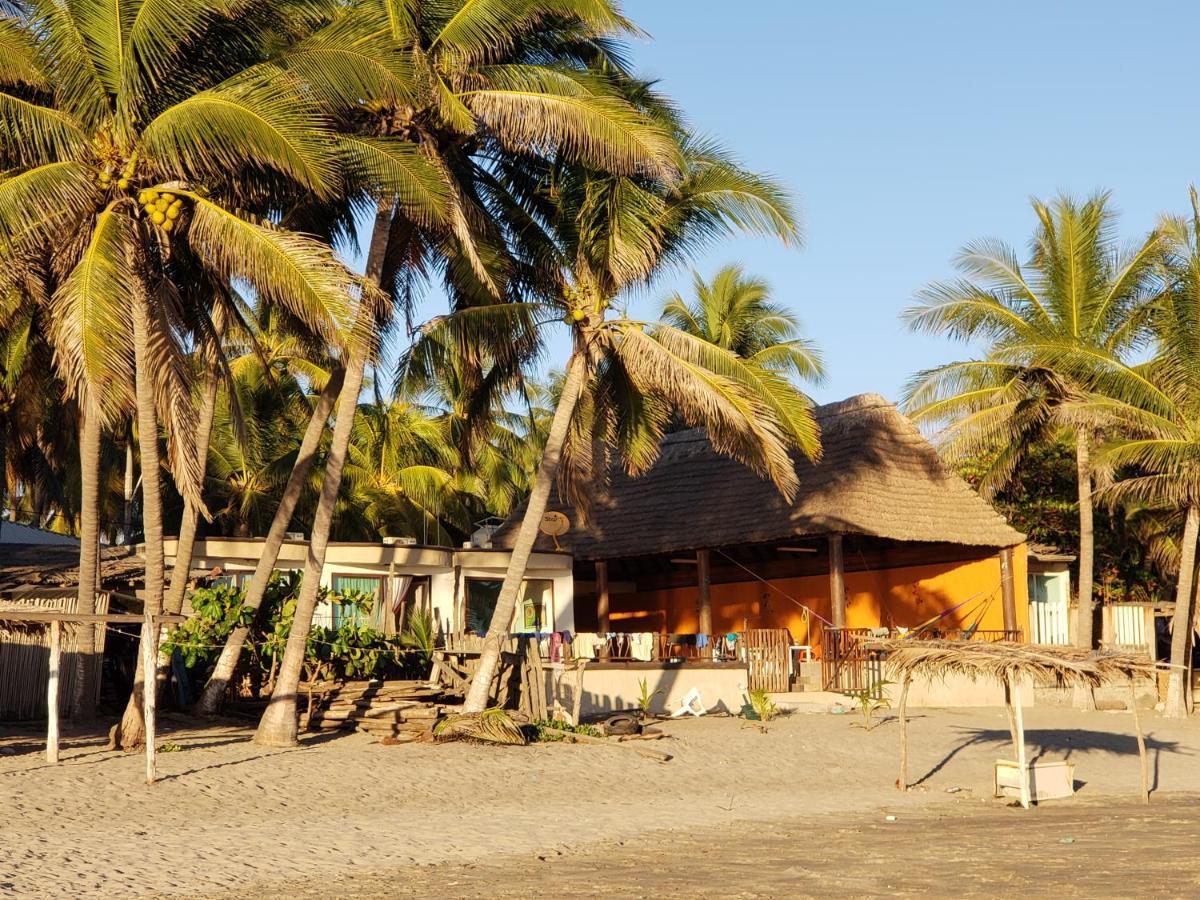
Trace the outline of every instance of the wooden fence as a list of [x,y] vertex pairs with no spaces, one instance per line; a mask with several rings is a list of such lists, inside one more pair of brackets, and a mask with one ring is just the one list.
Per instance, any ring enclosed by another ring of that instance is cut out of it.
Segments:
[[[868,649],[865,643],[867,638],[897,636],[885,629],[849,628],[827,628],[822,632],[822,678],[823,690],[851,693],[867,690],[876,698],[882,696],[883,668],[884,653],[875,649]],[[1018,630],[952,629],[930,629],[918,634],[910,634],[909,640],[928,639],[965,640],[979,642],[1022,641],[1022,632]]]
[[[44,626],[32,626],[9,622],[0,622],[0,720],[27,720],[45,717],[50,651],[50,630]],[[82,627],[76,623],[65,623],[62,628],[62,661],[59,696],[60,715],[68,717],[77,685],[85,664],[91,666],[96,693],[92,706],[99,698],[106,632],[103,624],[95,625],[95,644],[88,653],[79,644]],[[0,610],[25,612],[50,611],[77,613],[79,599],[72,589],[20,589],[0,595]],[[96,614],[108,613],[111,597],[109,592],[97,592]]]

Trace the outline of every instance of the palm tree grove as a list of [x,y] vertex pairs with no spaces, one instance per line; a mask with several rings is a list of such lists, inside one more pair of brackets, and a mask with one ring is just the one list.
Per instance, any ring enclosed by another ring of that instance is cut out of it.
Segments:
[[[729,895],[1123,896],[1134,858],[1151,896],[1188,896],[1200,874],[1183,842],[1200,779],[1186,760],[1200,751],[1193,713],[1200,584],[1200,202],[1180,111],[1149,100],[1191,50],[1130,46],[1141,14],[1122,8],[1088,40],[1122,70],[1070,115],[1045,95],[1045,80],[1076,80],[1092,52],[992,66],[989,55],[1024,42],[974,8],[953,19],[930,11],[566,0],[0,0],[0,765],[15,823],[0,852],[5,887],[25,896],[329,896]],[[956,815],[969,878],[938,857],[946,815]],[[1059,12],[1020,0],[1022,27],[1070,30]],[[1101,140],[1084,135],[1126,101],[1136,127]],[[1002,853],[1018,814],[1029,843],[1020,861]]]

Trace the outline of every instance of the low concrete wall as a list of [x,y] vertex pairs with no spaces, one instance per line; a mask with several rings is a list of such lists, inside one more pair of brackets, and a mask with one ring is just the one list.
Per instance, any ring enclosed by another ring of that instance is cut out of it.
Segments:
[[[910,707],[934,707],[939,708],[1004,706],[1004,687],[999,682],[991,679],[981,679],[977,681],[963,675],[950,675],[945,677],[925,678],[914,678],[909,689],[908,703]],[[1035,694],[1032,680],[1025,679],[1020,686],[1022,707],[1034,706]],[[899,704],[900,684],[888,684],[885,689],[885,695],[894,707]]]
[[658,692],[651,703],[651,711],[660,714],[668,714],[678,709],[682,698],[693,688],[699,689],[702,703],[711,711],[724,710],[735,714],[745,702],[748,672],[744,666],[728,665],[631,663],[627,664],[597,664],[589,666],[584,672],[581,714],[585,717],[627,710],[636,708],[641,691],[640,683],[644,678],[650,691]]

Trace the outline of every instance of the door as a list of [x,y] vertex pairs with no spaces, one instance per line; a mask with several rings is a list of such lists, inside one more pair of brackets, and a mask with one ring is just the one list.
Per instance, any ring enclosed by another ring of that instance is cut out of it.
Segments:
[[1069,572],[1063,571],[1047,573],[1030,573],[1028,582],[1030,607],[1029,615],[1031,643],[1066,645],[1070,643],[1069,626]]

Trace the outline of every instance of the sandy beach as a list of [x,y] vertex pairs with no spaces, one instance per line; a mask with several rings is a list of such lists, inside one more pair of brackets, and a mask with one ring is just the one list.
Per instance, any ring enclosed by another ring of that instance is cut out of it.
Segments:
[[[1194,853],[1170,854],[1171,843],[1197,837],[1200,726],[1147,717],[1155,795],[1149,808],[1134,803],[1140,775],[1130,721],[1126,714],[1034,708],[1028,714],[1029,744],[1047,758],[1070,757],[1082,786],[1076,797],[1022,813],[991,797],[990,762],[1007,751],[1008,733],[1002,710],[921,711],[912,721],[912,791],[896,791],[897,728],[891,720],[866,733],[848,716],[798,713],[776,721],[765,735],[733,718],[712,718],[666,723],[669,738],[654,745],[675,755],[667,764],[644,758],[625,748],[552,744],[510,749],[466,744],[383,746],[360,734],[310,736],[295,750],[266,750],[251,743],[251,730],[235,724],[199,729],[182,720],[162,738],[182,748],[159,756],[160,783],[142,784],[143,759],[105,750],[100,736],[68,738],[60,766],[46,765],[33,731],[0,736],[0,786],[5,814],[0,830],[0,890],[19,896],[515,896],[552,884],[570,894],[718,895],[849,894],[891,890],[869,879],[872,858],[896,879],[926,872],[921,893],[960,894],[962,885],[935,875],[953,860],[978,861],[1038,886],[1040,876],[1021,844],[1036,826],[1048,849],[1099,877],[1089,855],[1110,865],[1116,831],[1101,822],[1131,823],[1138,839],[1171,863],[1173,877],[1196,880]],[[1166,881],[1143,882],[1171,897]],[[951,854],[957,836],[970,838]]]

